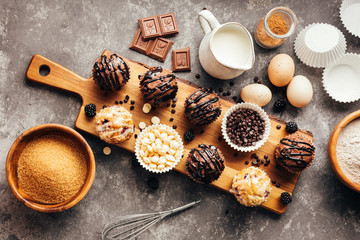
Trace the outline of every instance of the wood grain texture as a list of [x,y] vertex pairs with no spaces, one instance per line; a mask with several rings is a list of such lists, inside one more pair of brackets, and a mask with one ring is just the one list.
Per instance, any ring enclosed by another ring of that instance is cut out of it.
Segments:
[[[186,130],[191,129],[195,130],[196,136],[192,142],[184,144],[184,156],[180,162],[174,169],[186,175],[185,165],[187,156],[190,149],[200,144],[212,144],[218,147],[224,155],[226,160],[225,164],[226,166],[219,179],[211,184],[212,185],[227,192],[229,192],[234,175],[240,170],[246,167],[245,162],[247,160],[251,163],[250,157],[252,153],[242,153],[238,152],[235,156],[235,150],[231,149],[223,140],[219,141],[218,138],[221,134],[221,121],[227,110],[236,103],[229,99],[221,97],[222,113],[220,117],[210,125],[202,127],[195,126],[189,123],[184,114],[184,101],[189,94],[197,89],[197,86],[183,79],[179,79],[178,85],[179,89],[177,96],[178,100],[175,107],[176,113],[172,115],[170,107],[159,108],[147,114],[142,113],[142,106],[145,103],[139,90],[139,84],[138,75],[144,74],[147,70],[149,66],[126,59],[130,68],[130,80],[120,91],[114,92],[107,92],[101,91],[92,78],[88,79],[81,77],[58,64],[51,61],[39,55],[34,55],[27,72],[27,79],[52,86],[79,94],[82,98],[83,102],[75,124],[76,128],[95,135],[95,120],[86,117],[84,111],[84,106],[89,103],[95,103],[98,111],[104,105],[109,106],[114,105],[116,101],[124,100],[126,95],[130,95],[130,100],[135,100],[135,109],[131,111],[136,127],[135,133],[139,134],[138,123],[142,121],[149,125],[152,116],[157,116],[161,119],[161,123],[169,125],[177,125],[177,130],[182,137]],[[271,194],[268,200],[260,206],[281,215],[287,208],[279,202],[280,194],[284,191],[293,193],[300,174],[292,174],[281,168],[277,168],[274,159],[274,149],[281,139],[287,135],[285,128],[285,122],[269,115],[271,122],[271,133],[266,143],[259,149],[255,152],[263,159],[264,155],[268,155],[271,161],[270,165],[266,167],[262,164],[260,168],[266,171],[271,179],[275,179],[277,183],[280,183],[280,188],[273,186]],[[129,151],[134,152],[135,139],[134,137],[118,146]],[[44,77],[39,74],[39,66],[46,65],[50,67],[50,74]],[[312,133],[305,131],[300,132],[313,140]],[[126,109],[130,110],[130,101],[123,105]],[[276,129],[276,125],[281,125],[281,130]],[[175,118],[173,122],[168,121],[171,118]],[[205,132],[200,134],[202,128]]]

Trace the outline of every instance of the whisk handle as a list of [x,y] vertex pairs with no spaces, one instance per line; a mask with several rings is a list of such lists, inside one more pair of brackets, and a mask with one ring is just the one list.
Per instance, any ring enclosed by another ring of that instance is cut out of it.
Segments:
[[199,202],[200,204],[200,200],[196,201],[195,201],[180,207],[167,211],[170,215],[171,214],[182,211],[189,208],[194,206],[198,204]]

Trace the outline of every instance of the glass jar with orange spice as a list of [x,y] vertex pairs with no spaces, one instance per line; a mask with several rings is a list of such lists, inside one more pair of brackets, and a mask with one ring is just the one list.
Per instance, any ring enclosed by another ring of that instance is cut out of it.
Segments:
[[260,20],[254,33],[255,39],[258,45],[262,47],[267,49],[271,49],[276,48],[283,44],[295,31],[297,23],[297,18],[293,11],[288,8],[284,7],[276,7],[271,10]]

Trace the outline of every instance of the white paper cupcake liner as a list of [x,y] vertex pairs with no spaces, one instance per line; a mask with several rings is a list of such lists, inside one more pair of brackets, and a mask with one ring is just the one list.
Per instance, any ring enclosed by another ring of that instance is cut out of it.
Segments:
[[[142,167],[151,172],[156,173],[163,173],[168,172],[174,168],[180,161],[182,158],[184,150],[183,143],[181,138],[179,134],[174,129],[169,126],[162,124],[155,124],[157,125],[152,125],[145,128],[139,135],[135,143],[135,154],[138,161]],[[146,163],[145,163],[140,155],[140,145],[141,141],[144,137],[145,134],[156,128],[160,128],[161,127],[165,127],[167,131],[171,132],[175,135],[175,139],[173,139],[179,143],[179,150],[181,153],[177,158],[176,156],[175,161],[171,166],[160,169],[162,170],[150,168],[150,166]]]
[[[245,152],[249,152],[254,151],[261,147],[267,140],[270,134],[271,123],[269,118],[264,110],[256,105],[251,103],[241,103],[235,105],[228,110],[223,118],[221,128],[222,134],[225,140],[228,144],[229,146],[238,151]],[[236,110],[241,108],[244,109],[251,109],[257,112],[260,116],[265,122],[265,130],[263,136],[264,137],[253,146],[244,147],[236,145],[237,144],[232,143],[226,131],[226,127],[227,119],[230,114]]]
[[298,35],[294,43],[295,52],[299,59],[308,66],[320,68],[325,67],[334,62],[343,55],[345,54],[346,48],[346,40],[343,34],[340,30],[333,26],[329,24],[321,23],[313,23],[304,28]]
[[360,55],[355,54],[351,53],[347,53],[336,61],[327,67],[325,69],[323,73],[323,86],[325,90],[330,96],[330,97],[339,102],[346,103],[354,102],[360,98]]
[[352,34],[357,37],[360,37],[360,0],[344,0],[340,8],[340,18],[343,24],[348,31]]

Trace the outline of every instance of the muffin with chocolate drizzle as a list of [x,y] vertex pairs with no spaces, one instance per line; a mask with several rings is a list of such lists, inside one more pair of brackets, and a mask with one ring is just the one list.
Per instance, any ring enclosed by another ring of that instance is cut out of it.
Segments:
[[314,158],[315,154],[315,148],[313,145],[311,140],[302,134],[295,133],[285,137],[281,139],[275,150],[275,156],[276,162],[287,170],[292,173],[299,173],[310,165]]
[[221,114],[221,105],[219,99],[217,95],[213,90],[205,88],[200,88],[188,96],[185,102],[185,113],[186,117],[190,120],[190,122],[196,125],[206,125],[211,123],[217,119]]
[[178,89],[176,76],[170,71],[161,67],[152,67],[143,75],[139,75],[140,85],[140,89],[143,95],[145,101],[154,107],[160,107],[168,105],[173,98],[175,98]]
[[118,55],[110,51],[106,51],[103,55],[98,58],[94,65],[93,70],[93,77],[102,90],[120,90],[128,81],[130,77],[130,70],[128,65],[124,59]]
[[221,152],[216,146],[210,145],[201,144],[194,148],[190,150],[186,163],[186,170],[188,175],[195,181],[201,183],[208,184],[218,179],[225,167],[224,164],[224,158]]

